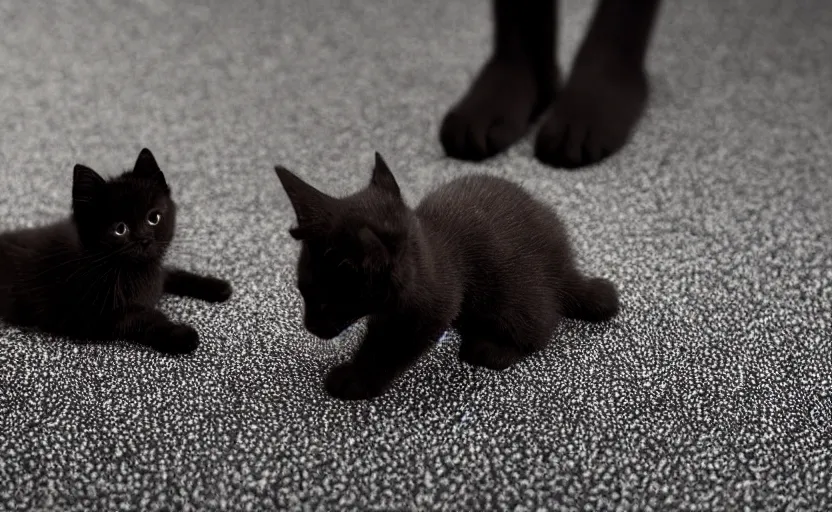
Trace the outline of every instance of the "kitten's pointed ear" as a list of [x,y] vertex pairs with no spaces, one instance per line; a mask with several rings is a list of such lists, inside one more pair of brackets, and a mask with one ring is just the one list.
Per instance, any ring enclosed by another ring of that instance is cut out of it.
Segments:
[[276,166],[275,171],[292,205],[296,215],[298,226],[290,230],[290,235],[297,240],[308,238],[324,229],[328,225],[330,214],[330,208],[334,199],[313,187],[284,167]]
[[155,158],[149,149],[143,148],[140,152],[134,166],[133,173],[142,178],[155,180],[162,186],[167,187],[167,185],[163,174]]
[[73,175],[72,197],[74,206],[94,202],[105,185],[105,181],[100,175],[90,168],[80,164],[74,166]]
[[375,152],[375,164],[371,180],[371,185],[387,191],[396,196],[399,197],[401,196],[400,190],[395,178],[380,153]]
[[391,262],[391,253],[382,240],[368,227],[362,227],[358,232],[358,238],[363,250],[363,254],[361,264],[365,270],[371,271],[376,270],[382,270],[388,267]]

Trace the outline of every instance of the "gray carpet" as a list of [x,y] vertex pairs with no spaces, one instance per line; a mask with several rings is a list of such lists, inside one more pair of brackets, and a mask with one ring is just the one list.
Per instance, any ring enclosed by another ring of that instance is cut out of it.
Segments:
[[[424,0],[420,2],[159,0],[11,0],[0,3],[0,183],[0,229],[37,225],[68,213],[72,164],[82,162],[110,175],[131,165],[142,145],[154,150],[180,203],[180,238],[172,262],[229,278],[237,289],[231,302],[217,307],[170,297],[161,306],[172,318],[196,325],[204,343],[192,356],[176,360],[130,345],[87,346],[25,334],[8,326],[0,329],[0,510],[514,509],[617,510],[829,510],[832,506],[832,115],[832,10],[826,0],[673,0],[664,7],[649,62],[654,86],[653,103],[634,140],[620,155],[587,172],[562,172],[535,163],[528,141],[482,166],[443,159],[436,135],[442,113],[462,92],[488,50],[490,30],[487,0]],[[369,178],[374,149],[386,156],[410,202],[451,176],[480,171],[513,178],[559,209],[571,228],[584,268],[615,280],[622,292],[624,312],[607,327],[567,322],[545,352],[502,374],[470,368],[457,361],[458,338],[452,333],[378,400],[347,404],[326,397],[321,383],[327,368],[347,358],[359,339],[361,326],[327,344],[304,333],[292,275],[297,247],[286,233],[294,217],[271,169],[278,162],[333,193],[355,190]],[[573,0],[563,4],[562,62],[570,61],[590,15],[590,3]]]

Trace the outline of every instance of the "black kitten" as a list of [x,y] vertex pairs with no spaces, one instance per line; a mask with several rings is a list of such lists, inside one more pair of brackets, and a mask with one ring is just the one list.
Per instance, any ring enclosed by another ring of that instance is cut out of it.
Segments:
[[493,0],[494,41],[492,54],[467,92],[445,117],[440,132],[440,139],[447,155],[456,158],[478,161],[502,152],[522,137],[549,108],[536,138],[535,155],[541,162],[557,167],[574,168],[594,164],[620,149],[625,144],[644,109],[648,93],[648,85],[644,62],[660,0],[599,0],[595,15],[573,64],[572,71],[562,90],[557,63],[557,0]]
[[214,278],[198,276],[185,271],[164,269],[161,264],[174,235],[176,208],[162,172],[148,149],[142,149],[132,171],[106,181],[94,171],[82,165],[75,165],[72,192],[72,215],[68,219],[51,225],[0,234],[0,317],[17,326],[35,328],[49,333],[90,340],[125,339],[145,344],[165,353],[187,353],[198,346],[198,333],[190,326],[173,323],[154,307],[164,292],[215,302],[225,301],[231,296],[231,287],[227,282]]
[[348,399],[364,399],[378,395],[452,325],[461,335],[460,358],[470,364],[501,370],[545,347],[561,317],[603,322],[617,314],[619,304],[616,290],[608,280],[584,277],[576,267],[565,228],[552,211],[510,181],[483,175],[462,177],[448,183],[426,197],[414,211],[403,202],[396,180],[378,153],[370,185],[359,192],[343,198],[330,197],[307,184],[282,166],[275,169],[296,213],[298,225],[289,234],[303,242],[298,265],[298,286],[304,300],[306,328],[316,336],[329,340],[360,318],[369,314],[368,333],[351,362],[331,369],[325,384],[332,396]]

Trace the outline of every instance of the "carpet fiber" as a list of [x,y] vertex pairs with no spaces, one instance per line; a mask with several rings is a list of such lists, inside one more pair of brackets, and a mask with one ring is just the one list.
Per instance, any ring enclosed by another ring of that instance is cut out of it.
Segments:
[[[554,171],[535,162],[528,139],[500,157],[477,166],[444,159],[437,138],[439,121],[489,52],[490,30],[488,0],[233,2],[217,0],[8,0],[0,4],[0,184],[0,230],[42,224],[68,213],[72,165],[79,161],[109,175],[131,166],[142,145],[153,149],[181,206],[179,236],[171,262],[232,280],[236,296],[220,307],[167,297],[161,306],[173,319],[194,324],[204,340],[195,354],[175,360],[127,343],[86,346],[3,327],[0,331],[0,510],[31,510],[502,509],[829,510],[832,506],[832,115],[832,12],[826,0],[668,0],[650,54],[653,100],[634,140],[617,156],[586,172]],[[411,204],[436,185],[459,174],[482,172],[512,178],[558,209],[572,231],[583,268],[614,280],[622,292],[623,312],[607,326],[565,322],[548,349],[504,373],[475,369],[457,361],[458,338],[452,332],[380,399],[347,404],[327,397],[321,386],[326,369],[350,356],[364,328],[357,326],[334,342],[322,342],[304,332],[293,267],[298,248],[286,232],[294,216],[271,168],[279,162],[333,194],[356,190],[368,181],[375,149],[385,155]],[[591,3],[572,0],[562,5],[561,63],[570,62],[591,14]]]

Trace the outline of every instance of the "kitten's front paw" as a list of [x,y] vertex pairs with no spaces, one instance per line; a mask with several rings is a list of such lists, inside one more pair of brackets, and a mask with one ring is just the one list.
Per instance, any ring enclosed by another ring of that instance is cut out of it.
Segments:
[[326,378],[325,385],[327,392],[332,396],[344,400],[360,400],[369,399],[380,395],[382,391],[381,386],[377,386],[371,385],[367,376],[361,373],[356,366],[351,363],[347,363],[332,368],[328,373]]
[[231,284],[227,281],[215,278],[211,278],[206,280],[203,292],[205,302],[219,303],[227,301],[232,296],[232,289]]
[[153,348],[165,354],[185,354],[193,351],[199,346],[199,338],[197,333],[192,327],[185,325],[173,325],[166,330],[166,332],[156,334],[152,344]]

